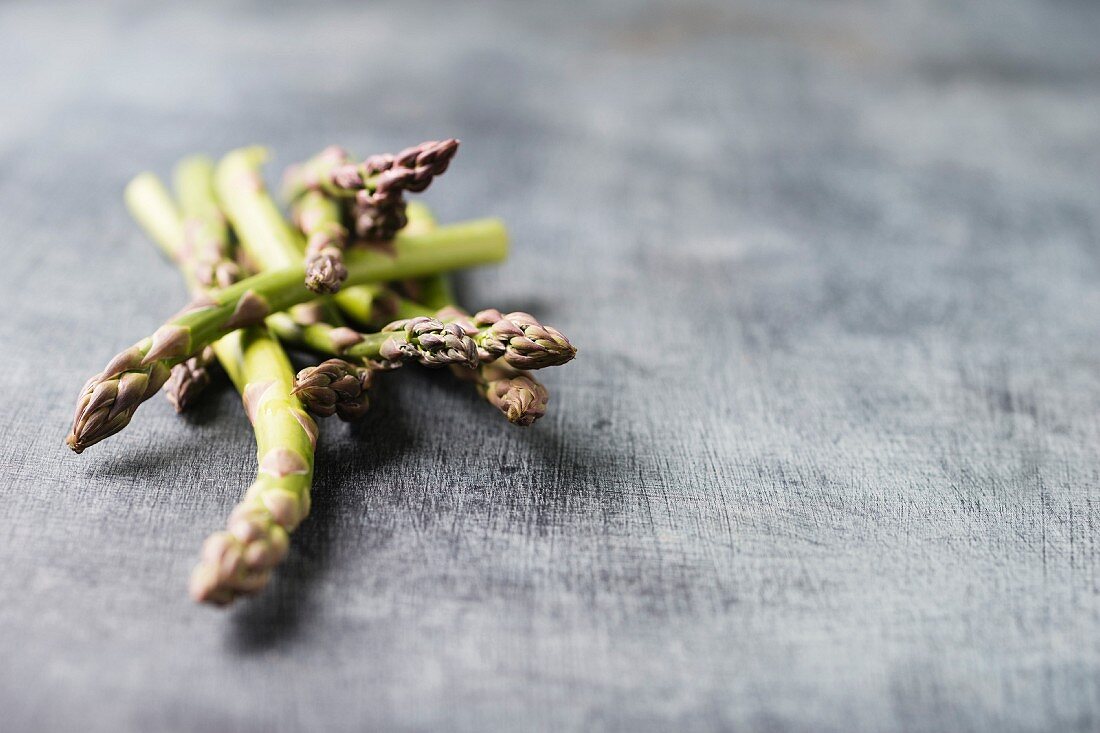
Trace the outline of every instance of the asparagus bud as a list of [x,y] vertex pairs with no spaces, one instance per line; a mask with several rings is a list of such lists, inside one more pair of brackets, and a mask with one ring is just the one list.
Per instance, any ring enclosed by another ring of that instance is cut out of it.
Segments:
[[67,445],[76,453],[81,453],[85,448],[117,433],[126,426],[139,405],[158,391],[170,375],[170,368],[159,361],[145,362],[146,353],[137,345],[120,353],[108,364],[104,371],[88,380],[82,389],[75,412],[72,429],[66,440]]
[[457,323],[446,323],[424,316],[391,322],[382,329],[383,333],[394,333],[381,346],[379,354],[385,362],[395,362],[415,360],[426,366],[435,367],[450,364],[460,364],[475,368],[479,362],[477,345]]
[[356,200],[353,210],[353,217],[355,232],[357,236],[366,241],[385,241],[392,238],[395,232],[403,228],[408,223],[407,206],[402,196],[398,196],[389,201],[377,200]]
[[164,386],[165,396],[178,413],[185,411],[195,404],[198,398],[211,382],[210,370],[216,363],[216,356],[212,347],[206,347],[200,353],[173,367],[169,378]]
[[369,241],[385,241],[391,239],[407,222],[404,192],[423,192],[434,178],[446,171],[459,146],[459,140],[449,139],[442,141],[429,141],[406,149],[395,155],[385,154],[372,156],[359,163],[348,162],[346,152],[339,148],[328,148],[302,165],[291,168],[285,176],[285,186],[289,198],[296,199],[314,190],[335,197],[355,196],[353,216],[357,235]]
[[513,424],[524,427],[529,426],[545,414],[549,397],[548,390],[530,374],[509,365],[502,360],[482,365],[475,370],[451,368],[455,375],[464,380],[474,382],[480,394],[503,414]]
[[296,223],[307,238],[306,251],[306,284],[311,290],[321,293],[333,293],[338,291],[348,274],[344,261],[344,251],[349,233],[340,221],[340,212],[337,203],[318,191],[309,191],[296,202],[294,212]]
[[437,318],[459,324],[477,343],[480,361],[486,363],[502,358],[509,364],[518,369],[537,369],[564,364],[575,357],[576,350],[564,335],[552,327],[543,325],[528,313],[518,311],[504,314],[494,309],[483,310],[471,317],[456,308],[450,307],[438,311]]
[[363,416],[369,408],[368,391],[373,381],[374,370],[339,359],[329,359],[319,365],[305,368],[298,373],[293,393],[300,398],[309,411],[321,417],[328,417],[336,414],[344,421],[353,421]]
[[342,251],[332,244],[332,240],[328,240],[314,247],[312,243],[307,253],[306,278],[305,282],[309,289],[318,293],[334,293],[338,291],[342,282],[347,279],[348,273],[343,261]]
[[[490,378],[483,389],[485,398],[503,413],[511,423],[521,426],[529,426],[545,414],[549,397],[549,393],[544,386],[525,373],[519,372],[512,376],[502,376],[498,378]],[[486,369],[502,369],[501,365],[489,365]]]
[[[244,500],[235,507],[227,521],[227,530],[212,534],[204,543],[199,563],[192,573],[190,585],[191,596],[197,601],[226,606],[239,596],[254,594],[266,585],[273,569],[286,557],[289,547],[289,535],[308,512],[308,493],[300,496],[289,490],[268,487],[262,476],[247,492]],[[261,464],[261,472],[284,471],[306,473],[309,469],[298,455],[286,449],[274,449]]]

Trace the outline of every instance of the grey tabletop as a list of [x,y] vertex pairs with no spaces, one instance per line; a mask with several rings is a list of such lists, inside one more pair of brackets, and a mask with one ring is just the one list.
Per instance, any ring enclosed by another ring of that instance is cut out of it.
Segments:
[[[0,5],[0,370],[0,704],[2,729],[109,731],[456,730],[1079,731],[1100,729],[1100,123],[1100,5],[1086,2],[503,2],[358,4],[32,2]],[[220,526],[255,470],[253,441],[236,394],[224,385],[186,419],[155,399],[125,432],[77,457],[62,446],[78,387],[117,350],[150,332],[184,302],[183,284],[123,210],[122,185],[144,168],[166,175],[178,156],[260,142],[276,153],[269,174],[333,142],[365,155],[451,134],[464,140],[457,163],[426,197],[443,221],[500,214],[515,242],[510,262],[460,277],[465,304],[529,310],[568,333],[580,349],[576,362],[546,374],[551,412],[532,429],[514,428],[449,375],[410,369],[386,379],[362,425],[323,424],[312,514],[296,534],[289,559],[266,594],[222,612],[190,603],[185,583],[203,537]]]

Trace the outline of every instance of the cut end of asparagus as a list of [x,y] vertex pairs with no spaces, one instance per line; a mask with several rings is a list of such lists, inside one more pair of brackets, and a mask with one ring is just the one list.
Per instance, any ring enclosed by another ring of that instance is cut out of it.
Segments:
[[310,412],[320,417],[339,416],[341,420],[352,421],[361,418],[369,409],[368,391],[373,382],[374,370],[339,359],[330,359],[316,366],[305,368],[298,373],[293,393],[300,398]]

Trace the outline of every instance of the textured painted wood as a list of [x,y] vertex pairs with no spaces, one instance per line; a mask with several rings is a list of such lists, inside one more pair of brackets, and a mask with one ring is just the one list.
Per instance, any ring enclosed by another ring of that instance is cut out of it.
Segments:
[[[967,3],[396,3],[380,5],[17,3],[0,6],[0,290],[4,417],[0,424],[0,706],[3,730],[471,730],[1082,731],[1100,728],[1100,339],[1100,44],[1100,6],[999,0]],[[324,425],[313,511],[273,589],[225,614],[189,604],[184,585],[203,536],[219,526],[253,473],[251,436],[235,395],[225,389],[185,420],[158,401],[142,409],[129,431],[76,457],[61,444],[80,383],[119,348],[153,329],[184,297],[176,275],[125,216],[121,186],[146,166],[164,174],[181,154],[263,141],[286,163],[336,141],[364,154],[453,133],[465,141],[457,164],[428,196],[443,220],[499,213],[515,231],[514,260],[462,278],[467,305],[530,309],[576,339],[579,360],[548,375],[552,412],[531,431],[514,429],[447,376],[409,370],[384,381],[371,416],[358,428]]]

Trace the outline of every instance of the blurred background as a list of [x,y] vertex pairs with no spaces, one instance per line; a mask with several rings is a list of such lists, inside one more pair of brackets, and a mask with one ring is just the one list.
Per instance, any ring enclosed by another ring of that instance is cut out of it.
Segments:
[[[1064,731],[1100,728],[1100,471],[1095,456],[1100,434],[1100,258],[1100,4],[1085,1],[435,2],[396,3],[182,2],[11,2],[0,5],[0,397],[6,404],[0,426],[0,704],[9,730],[549,730]],[[142,169],[167,176],[179,157],[260,142],[274,152],[268,178],[333,142],[363,156],[451,135],[464,141],[453,167],[425,196],[442,221],[501,215],[514,236],[511,260],[460,277],[466,306],[529,310],[569,335],[580,351],[577,361],[548,375],[550,414],[527,432],[508,425],[466,389],[412,368],[386,381],[362,426],[324,424],[312,514],[269,593],[222,614],[189,604],[184,585],[203,537],[220,524],[254,471],[252,440],[235,394],[224,388],[188,420],[154,399],[120,436],[77,457],[61,447],[78,387],[119,349],[152,330],[184,302],[183,283],[125,213],[122,186]]]

